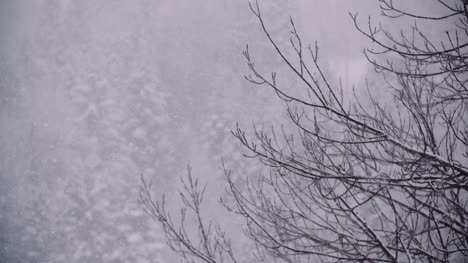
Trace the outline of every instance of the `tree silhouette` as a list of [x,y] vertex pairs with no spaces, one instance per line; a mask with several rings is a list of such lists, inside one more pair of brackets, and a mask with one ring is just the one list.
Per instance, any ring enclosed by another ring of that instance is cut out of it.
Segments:
[[[249,6],[257,19],[268,41],[290,71],[265,73],[257,65],[248,48],[244,52],[250,72],[245,78],[252,84],[267,86],[288,106],[287,112],[294,129],[275,127],[268,129],[255,127],[252,136],[238,126],[232,133],[247,150],[246,158],[256,158],[269,172],[250,179],[242,189],[232,180],[231,171],[225,170],[229,194],[234,202],[224,206],[245,218],[245,230],[259,250],[257,261],[268,261],[268,256],[287,262],[436,262],[453,262],[466,260],[468,253],[467,203],[468,177],[467,80],[468,14],[466,1],[449,2],[438,0],[431,1],[446,13],[438,17],[412,13],[399,8],[392,0],[380,0],[381,16],[392,19],[411,19],[416,22],[408,29],[396,34],[381,25],[375,26],[370,19],[363,27],[355,14],[350,16],[358,31],[372,41],[372,47],[365,50],[364,54],[375,70],[385,81],[385,86],[377,87],[366,86],[370,96],[364,99],[346,97],[342,87],[333,83],[320,65],[318,45],[305,47],[292,19],[290,43],[295,55],[290,55],[279,46],[270,31],[257,1]],[[165,200],[153,201],[148,183],[144,181],[140,198],[147,212],[163,225],[171,248],[191,263],[194,257],[206,262],[236,261],[230,243],[221,230],[214,231],[212,225],[205,222],[199,208],[204,191],[189,174],[181,195],[184,205],[196,215],[198,228],[198,242],[185,235],[185,220],[177,225],[167,213]],[[420,26],[424,22],[445,26],[444,33],[435,38]],[[382,89],[391,90],[393,97],[383,100],[377,96]],[[300,83],[303,89],[290,89],[290,83]],[[183,208],[182,219],[186,212]]]

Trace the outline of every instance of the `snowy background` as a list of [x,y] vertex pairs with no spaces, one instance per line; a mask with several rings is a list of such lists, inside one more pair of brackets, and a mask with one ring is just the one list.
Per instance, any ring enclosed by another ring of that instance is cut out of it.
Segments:
[[[207,201],[211,212],[223,210],[216,202],[223,186],[222,159],[239,176],[255,172],[256,166],[242,159],[240,147],[230,133],[236,122],[248,129],[254,123],[282,123],[285,117],[284,106],[269,89],[251,86],[242,76],[249,72],[241,53],[248,42],[254,60],[266,70],[278,69],[281,63],[267,42],[245,0],[75,0],[1,0],[0,8],[0,262],[176,262],[166,245],[158,225],[146,216],[137,201],[141,174],[153,181],[155,196],[175,191],[189,161],[193,169],[193,174],[208,184],[210,197]],[[267,24],[275,39],[286,47],[289,36],[289,16],[293,16],[305,42],[319,41],[324,65],[335,82],[341,76],[345,89],[361,83],[370,69],[361,55],[361,50],[368,42],[354,31],[348,12],[360,12],[363,21],[379,7],[376,0],[349,1],[345,0],[286,1],[259,1]],[[234,232],[241,225],[223,222]],[[177,209],[178,202],[171,203]]]

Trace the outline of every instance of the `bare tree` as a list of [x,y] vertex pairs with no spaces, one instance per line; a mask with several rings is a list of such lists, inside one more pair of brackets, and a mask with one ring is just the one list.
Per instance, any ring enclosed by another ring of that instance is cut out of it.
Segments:
[[[443,37],[432,39],[415,22],[408,31],[403,31],[397,36],[382,26],[374,26],[370,19],[365,27],[361,27],[356,15],[350,15],[358,31],[372,41],[373,47],[365,51],[365,55],[393,93],[393,101],[382,102],[375,95],[376,87],[367,87],[369,91],[368,103],[357,98],[345,101],[342,87],[333,84],[319,63],[317,45],[304,47],[292,19],[291,46],[295,52],[295,57],[288,56],[269,32],[257,2],[250,6],[273,49],[282,59],[296,79],[281,82],[286,83],[299,80],[304,89],[302,95],[281,84],[276,71],[266,75],[257,67],[248,49],[244,53],[251,73],[245,79],[256,85],[267,85],[288,105],[288,115],[296,130],[254,128],[255,137],[251,138],[238,126],[233,133],[250,153],[246,157],[255,158],[269,168],[269,174],[250,179],[243,191],[233,182],[230,171],[226,171],[229,193],[235,203],[227,208],[245,217],[246,231],[251,239],[269,255],[287,262],[329,261],[334,262],[441,262],[465,261],[468,256],[468,169],[467,86],[468,14],[466,1],[432,0],[448,13],[438,17],[411,13],[401,9],[390,0],[380,0],[382,15],[392,19],[407,18],[448,25]],[[199,230],[204,246],[197,248],[188,241],[183,230],[176,232],[163,207],[144,202],[145,206],[165,228],[171,248],[182,255],[193,255],[209,262],[221,262],[212,256],[206,259],[196,253],[210,255],[210,242],[206,231]],[[199,215],[197,205],[201,199],[194,193],[194,204],[184,200],[185,205]],[[181,251],[179,247],[194,247],[198,253]],[[199,217],[199,227],[203,229],[203,220]]]
[[[188,166],[186,178],[181,178],[181,184],[183,187],[179,194],[184,206],[180,211],[179,219],[180,223],[178,224],[173,220],[166,208],[166,199],[164,195],[160,201],[153,200],[151,193],[151,183],[147,182],[142,175],[142,184],[139,200],[147,214],[160,223],[166,236],[168,246],[175,252],[181,256],[186,262],[192,262],[196,259],[206,262],[212,263],[219,262],[237,262],[229,240],[224,232],[219,225],[211,221],[207,222],[203,218],[201,205],[206,187],[200,187],[198,179],[193,179],[190,166]],[[196,228],[196,234],[191,236],[190,229],[186,229],[187,224]]]

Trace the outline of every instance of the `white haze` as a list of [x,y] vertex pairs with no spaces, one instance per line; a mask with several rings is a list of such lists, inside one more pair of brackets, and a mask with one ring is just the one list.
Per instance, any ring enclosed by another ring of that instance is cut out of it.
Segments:
[[[211,216],[218,215],[221,220],[228,218],[217,203],[218,195],[222,193],[223,177],[220,167],[222,157],[233,171],[243,175],[256,171],[252,162],[243,163],[239,146],[229,133],[238,121],[246,129],[254,123],[278,123],[284,120],[283,105],[268,88],[252,87],[242,76],[248,72],[241,52],[248,42],[254,58],[268,70],[274,69],[280,62],[266,40],[244,0],[134,0],[130,1],[94,0],[1,0],[0,8],[0,262],[177,262],[166,246],[158,225],[146,216],[137,202],[140,174],[153,181],[155,196],[174,191],[189,161],[195,174],[210,188],[207,203]],[[341,76],[344,88],[359,87],[370,70],[361,54],[368,42],[355,31],[347,12],[360,12],[363,23],[378,7],[377,1],[366,0],[278,1],[259,2],[276,40],[288,43],[289,15],[293,16],[306,42],[318,41],[322,51],[323,62],[336,84]],[[241,222],[232,219],[234,223],[228,230],[232,233],[240,233]],[[243,240],[242,234],[236,234],[236,240]],[[179,205],[174,198],[170,204]]]

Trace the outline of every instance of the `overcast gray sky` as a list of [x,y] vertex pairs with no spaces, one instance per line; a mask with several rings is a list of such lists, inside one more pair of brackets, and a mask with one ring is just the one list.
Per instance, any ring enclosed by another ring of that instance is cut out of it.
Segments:
[[[252,54],[266,70],[273,70],[280,61],[269,45],[244,0],[137,0],[127,1],[105,0],[37,0],[29,1],[1,0],[0,6],[0,189],[0,256],[10,262],[172,262],[157,225],[144,215],[136,201],[141,173],[155,182],[155,195],[173,191],[188,162],[193,166],[195,175],[212,185],[214,196],[207,201],[218,212],[217,195],[222,184],[221,159],[225,159],[234,171],[255,172],[255,166],[242,160],[239,148],[230,134],[236,122],[249,127],[253,123],[273,123],[282,121],[284,106],[271,91],[250,86],[242,77],[248,70],[241,53],[246,44],[250,42]],[[341,76],[347,89],[362,82],[370,70],[361,52],[368,42],[355,31],[347,12],[359,12],[363,23],[371,13],[378,21],[378,1],[370,0],[350,1],[346,0],[282,1],[259,1],[267,23],[278,41],[288,43],[289,16],[293,17],[305,43],[318,41],[323,53],[323,63],[335,81]],[[437,12],[413,0],[407,8],[425,8],[421,11]]]

